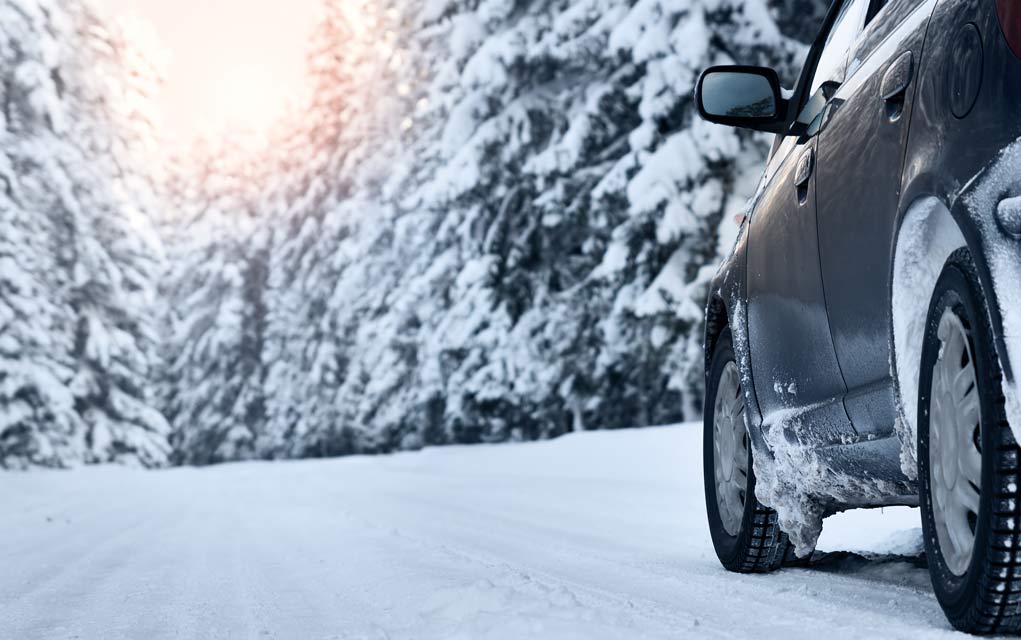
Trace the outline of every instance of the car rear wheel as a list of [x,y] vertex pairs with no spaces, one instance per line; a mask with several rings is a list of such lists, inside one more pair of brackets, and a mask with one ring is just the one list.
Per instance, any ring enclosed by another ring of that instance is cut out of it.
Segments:
[[752,450],[745,420],[745,409],[741,375],[734,355],[730,331],[726,328],[716,342],[710,362],[704,418],[703,458],[705,494],[709,524],[714,547],[723,566],[730,571],[747,573],[771,571],[780,567],[788,556],[793,558],[792,547],[787,536],[779,529],[776,512],[761,504],[755,497],[755,477],[752,464]]
[[1019,450],[1006,419],[1000,369],[987,310],[975,268],[966,250],[952,254],[938,281],[929,310],[920,369],[918,428],[918,472],[925,548],[935,594],[951,623],[958,629],[974,633],[992,633],[1021,630],[1021,480],[1018,473]]

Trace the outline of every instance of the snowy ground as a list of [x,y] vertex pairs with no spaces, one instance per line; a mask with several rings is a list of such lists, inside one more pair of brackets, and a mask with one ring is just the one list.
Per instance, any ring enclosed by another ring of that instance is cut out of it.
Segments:
[[152,472],[110,468],[0,476],[0,638],[299,638],[762,638],[940,637],[951,634],[916,558],[920,544],[916,512],[906,509],[851,513],[827,521],[822,549],[866,551],[869,558],[839,552],[817,559],[813,568],[785,570],[767,577],[726,574],[716,561],[706,529],[701,481],[700,428],[691,426],[584,434],[536,444],[446,448],[386,457],[288,463],[260,463]]

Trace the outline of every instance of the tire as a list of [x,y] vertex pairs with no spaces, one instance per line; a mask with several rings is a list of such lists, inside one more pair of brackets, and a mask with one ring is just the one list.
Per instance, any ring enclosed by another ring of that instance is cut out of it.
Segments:
[[1018,472],[1019,449],[1006,419],[999,363],[987,308],[974,265],[965,249],[951,255],[937,283],[929,309],[921,358],[918,415],[918,475],[925,550],[935,594],[949,621],[957,629],[972,633],[1001,633],[1021,630],[1021,479]]
[[[727,380],[737,369],[730,330],[726,328],[716,342],[707,374],[707,389],[704,416],[703,461],[705,496],[709,527],[714,547],[720,561],[727,570],[742,573],[767,572],[780,568],[786,559],[794,559],[793,548],[787,536],[780,530],[776,512],[760,503],[755,497],[755,479],[752,463],[752,452],[744,418],[743,392],[740,385],[740,373],[737,374],[737,388],[733,390],[733,379]],[[741,409],[735,412],[740,421],[739,441],[729,459],[735,461],[732,465],[720,464],[733,472],[731,478],[743,476],[743,482],[728,483],[720,493],[724,500],[718,499],[716,442],[717,400],[723,382],[721,403],[728,397],[728,390],[735,392],[734,401]],[[739,507],[727,497],[735,487],[739,491]],[[743,471],[738,460],[747,451]]]

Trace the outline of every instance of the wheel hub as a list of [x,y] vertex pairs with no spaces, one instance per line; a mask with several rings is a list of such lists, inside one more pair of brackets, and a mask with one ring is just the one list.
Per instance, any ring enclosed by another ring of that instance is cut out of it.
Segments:
[[738,368],[734,362],[730,362],[724,369],[718,385],[715,400],[713,430],[714,471],[717,504],[724,529],[733,536],[738,534],[743,516],[748,469],[748,440],[744,420],[745,409]]
[[940,341],[939,356],[933,366],[930,405],[929,448],[930,480],[935,526],[940,549],[947,566],[955,575],[962,576],[967,572],[975,547],[975,528],[978,518],[981,477],[981,452],[979,443],[980,411],[976,372],[967,329],[952,309],[947,309],[940,320],[937,334]]

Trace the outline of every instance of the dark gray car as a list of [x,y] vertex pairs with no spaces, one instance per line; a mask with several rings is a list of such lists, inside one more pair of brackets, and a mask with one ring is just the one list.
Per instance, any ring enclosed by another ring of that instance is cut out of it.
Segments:
[[768,164],[733,251],[716,276],[708,303],[705,340],[707,383],[704,450],[706,501],[714,546],[725,568],[744,572],[773,570],[812,552],[825,516],[852,507],[920,505],[926,555],[936,595],[953,626],[975,633],[1021,630],[1021,474],[1018,467],[1021,403],[1015,372],[1021,349],[1021,2],[1000,0],[837,0],[829,11],[793,92],[784,92],[771,69],[737,66],[714,67],[703,72],[696,94],[700,114],[709,121],[776,134]]

